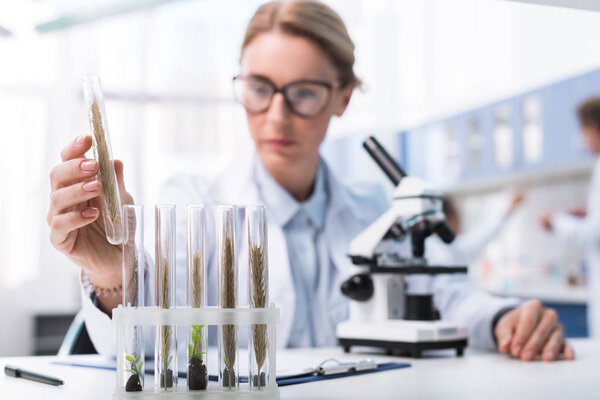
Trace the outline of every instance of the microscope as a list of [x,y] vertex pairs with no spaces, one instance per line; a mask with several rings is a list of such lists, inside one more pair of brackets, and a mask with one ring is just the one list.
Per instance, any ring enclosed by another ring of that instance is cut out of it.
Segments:
[[364,270],[342,283],[341,292],[350,299],[350,319],[337,325],[337,337],[345,352],[349,352],[352,346],[363,346],[383,348],[390,354],[395,353],[420,358],[423,351],[438,349],[456,349],[457,356],[462,356],[467,345],[467,329],[440,318],[439,312],[434,308],[432,293],[412,293],[406,279],[410,276],[433,276],[441,274],[466,274],[466,266],[449,266],[429,265],[425,257],[425,241],[431,234],[437,234],[443,242],[450,244],[454,239],[455,235],[445,222],[445,216],[442,210],[442,195],[421,179],[407,175],[375,138],[370,137],[362,145],[395,186],[392,207],[351,241],[349,255],[353,264]]

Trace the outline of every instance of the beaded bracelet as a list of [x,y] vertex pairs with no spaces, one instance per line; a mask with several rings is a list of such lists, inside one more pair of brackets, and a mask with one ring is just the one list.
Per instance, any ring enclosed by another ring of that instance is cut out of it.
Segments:
[[91,282],[87,273],[85,270],[82,270],[81,277],[82,284],[85,290],[89,293],[95,293],[99,297],[109,297],[116,298],[122,294],[122,284],[120,284],[116,287],[110,288],[101,288],[96,286]]

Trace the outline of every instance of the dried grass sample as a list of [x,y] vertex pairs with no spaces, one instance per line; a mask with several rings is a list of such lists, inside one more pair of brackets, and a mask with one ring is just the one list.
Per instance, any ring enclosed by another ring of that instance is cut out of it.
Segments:
[[[158,306],[165,309],[170,308],[170,289],[169,271],[170,267],[168,259],[165,257],[160,260],[159,271],[159,275],[160,282],[158,298]],[[171,326],[164,325],[160,327],[160,346],[163,374],[168,374],[171,360],[170,352],[171,350],[171,339],[172,331]],[[166,383],[160,386],[168,387],[166,377],[165,379],[161,378],[161,382]]]
[[[222,308],[235,308],[236,304],[236,287],[235,276],[234,253],[232,238],[227,236],[224,240],[222,263],[221,301]],[[223,349],[224,361],[227,371],[224,375],[227,378],[225,384],[230,388],[235,387],[235,381],[234,368],[236,360],[236,351],[237,347],[236,332],[236,325],[224,325],[222,329]]]
[[117,190],[117,185],[115,177],[113,161],[111,159],[101,114],[99,105],[95,97],[93,97],[90,106],[90,118],[99,165],[99,174],[103,192],[103,198],[106,208],[107,216],[112,225],[116,224],[119,213],[119,203]]
[[[264,247],[255,245],[250,247],[249,253],[250,261],[250,270],[252,283],[251,304],[252,308],[265,308],[267,299],[266,293],[267,291],[267,282]],[[262,369],[266,358],[268,340],[267,333],[267,326],[263,324],[252,326],[253,345],[258,371],[258,387],[261,383],[260,377]]]
[[198,251],[193,254],[192,259],[192,268],[191,287],[192,291],[191,306],[194,308],[199,308],[203,306],[202,302],[203,296],[203,274],[201,262],[202,253]]

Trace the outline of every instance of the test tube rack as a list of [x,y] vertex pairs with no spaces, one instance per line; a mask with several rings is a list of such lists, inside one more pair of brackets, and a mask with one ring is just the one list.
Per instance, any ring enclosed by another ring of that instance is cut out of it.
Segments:
[[[279,319],[279,309],[272,305],[266,308],[242,308],[229,309],[214,307],[197,308],[183,307],[167,309],[155,307],[124,307],[120,305],[113,310],[112,318],[116,327],[117,347],[117,384],[113,399],[204,399],[208,400],[249,399],[279,399],[279,389],[274,379],[276,375],[275,353],[276,325]],[[153,327],[165,325],[189,327],[194,324],[201,324],[207,326],[234,325],[248,328],[253,325],[267,325],[269,354],[269,374],[273,379],[261,390],[250,390],[248,383],[240,383],[238,390],[225,390],[215,382],[210,382],[206,391],[189,391],[185,385],[181,385],[168,391],[157,391],[146,388],[140,392],[127,392],[120,386],[119,381],[124,372],[125,362],[123,355],[125,351],[125,333],[127,328],[132,326]]]

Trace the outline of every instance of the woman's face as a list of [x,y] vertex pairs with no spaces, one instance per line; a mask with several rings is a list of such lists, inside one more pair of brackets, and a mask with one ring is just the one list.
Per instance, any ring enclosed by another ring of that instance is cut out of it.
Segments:
[[351,84],[344,88],[337,88],[338,73],[328,57],[315,43],[304,38],[275,31],[261,34],[254,38],[244,49],[241,61],[242,75],[265,78],[280,88],[292,82],[306,80],[327,82],[333,86],[329,100],[321,113],[309,118],[304,118],[293,113],[288,107],[282,93],[275,93],[268,108],[264,112],[256,113],[246,112],[250,131],[257,150],[263,162],[268,169],[290,166],[298,166],[304,162],[317,160],[319,147],[325,136],[332,115],[341,116],[349,102],[353,88]]

